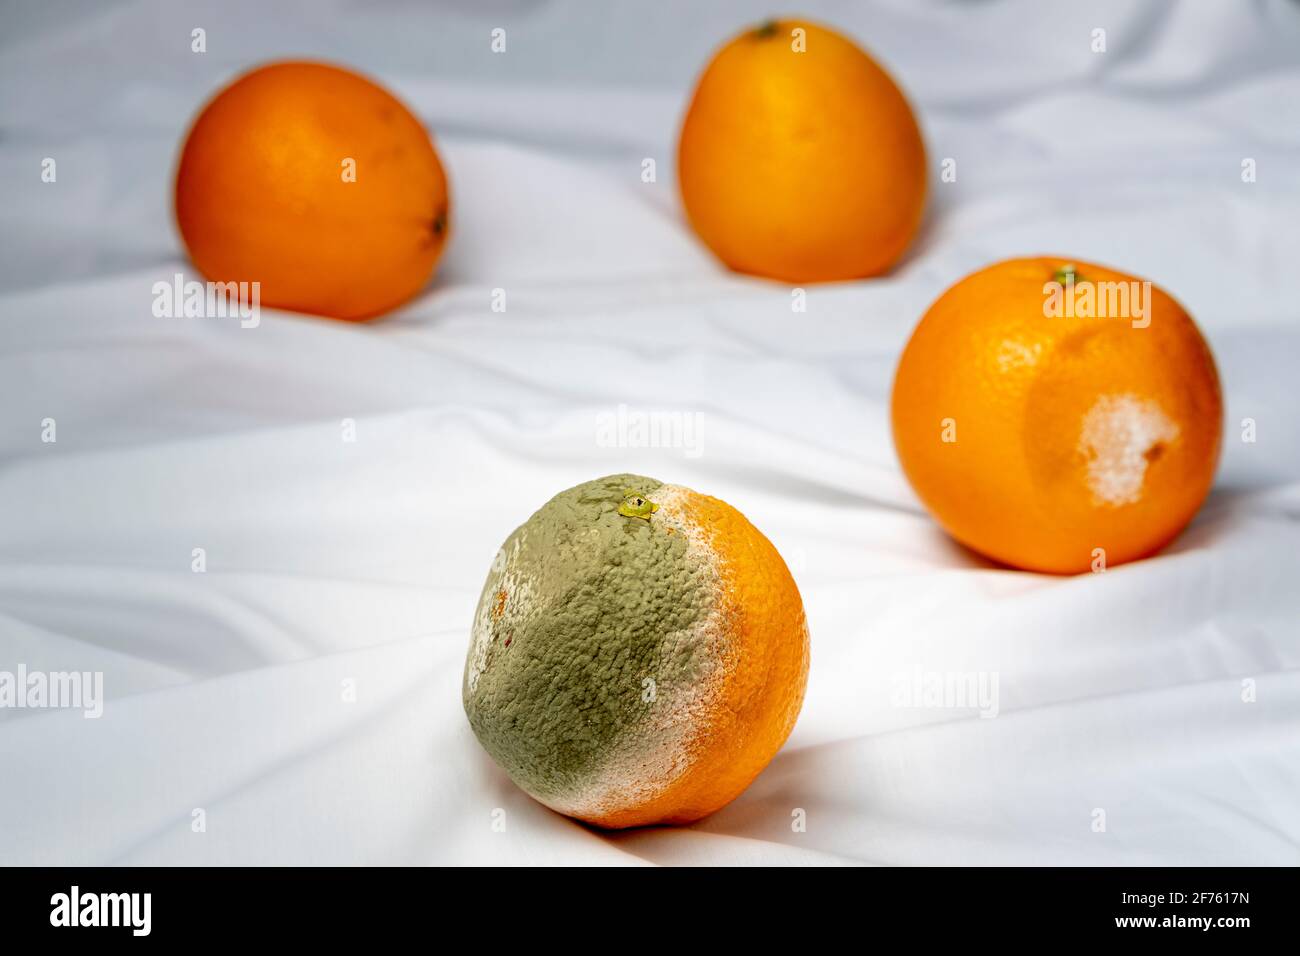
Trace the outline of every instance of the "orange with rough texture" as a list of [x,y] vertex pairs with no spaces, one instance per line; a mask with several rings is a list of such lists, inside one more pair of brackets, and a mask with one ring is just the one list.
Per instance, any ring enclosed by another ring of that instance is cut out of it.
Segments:
[[681,130],[678,154],[679,185],[688,219],[700,238],[733,270],[791,282],[844,280],[883,273],[901,257],[920,226],[926,192],[926,155],[918,124],[904,96],[888,74],[858,46],[835,31],[800,20],[778,20],[740,34],[717,53],[700,78]]
[[789,736],[801,708],[809,664],[807,624],[800,594],[781,556],[739,511],[715,497],[690,492],[677,496],[680,519],[684,528],[698,529],[709,553],[716,555],[718,618],[726,623],[718,644],[719,662],[728,674],[708,712],[689,741],[685,761],[690,769],[649,800],[633,808],[615,809],[591,821],[606,828],[620,828],[651,822],[685,824],[703,817],[732,801],[761,772]]
[[449,187],[439,157],[419,120],[385,89],[351,71],[319,63],[283,62],[261,67],[238,78],[207,104],[192,126],[180,156],[174,203],[179,228],[194,264],[210,281],[259,281],[262,305],[347,319],[365,319],[392,309],[417,294],[431,277],[448,237]]
[[1150,283],[1099,265],[1044,256],[1000,262],[960,280],[932,305],[916,328],[899,362],[892,394],[893,435],[900,462],[915,491],[940,524],[959,541],[996,560],[1024,569],[1060,573],[1093,570],[1149,555],[1173,539],[1191,519],[1210,490],[1219,452],[1223,414],[1218,376],[1210,350],[1190,317],[1172,297]]
[[601,478],[561,492],[514,532],[501,548],[485,583],[473,626],[463,685],[465,711],[480,743],[521,788],[550,808],[605,828],[687,823],[712,813],[739,795],[777,753],[794,726],[804,696],[809,660],[809,633],[799,591],[776,549],[742,514],[721,500],[643,476],[623,474]]

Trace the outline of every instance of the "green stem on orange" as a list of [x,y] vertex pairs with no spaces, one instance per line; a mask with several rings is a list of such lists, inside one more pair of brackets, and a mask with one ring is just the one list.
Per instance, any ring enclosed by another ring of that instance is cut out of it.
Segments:
[[1064,264],[1054,271],[1054,280],[1061,285],[1075,285],[1084,280],[1084,277],[1079,274],[1073,264]]

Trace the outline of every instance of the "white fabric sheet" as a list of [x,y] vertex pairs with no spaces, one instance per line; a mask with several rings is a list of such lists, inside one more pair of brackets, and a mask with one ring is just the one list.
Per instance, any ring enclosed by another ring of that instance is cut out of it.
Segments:
[[[808,288],[807,313],[792,314],[790,288],[725,273],[684,227],[672,179],[675,132],[694,74],[718,42],[768,11],[754,4],[622,3],[372,4],[169,3],[5,4],[0,47],[0,670],[102,671],[106,703],[98,721],[71,710],[0,710],[0,862],[12,864],[467,863],[1295,864],[1300,861],[1300,420],[1295,398],[1300,344],[1300,7],[1293,3],[805,3],[808,12],[854,35],[894,71],[919,108],[936,174],[925,230],[907,260],[887,279]],[[785,749],[733,805],[690,828],[599,834],[540,807],[513,786],[475,742],[462,713],[459,683],[472,613],[491,558],[506,534],[559,489],[620,470],[644,473],[722,497],[746,513],[786,555],[804,596],[812,634],[812,667],[803,714]],[[996,568],[951,543],[924,514],[897,468],[886,415],[893,366],[916,318],[949,283],[998,257],[1049,252],[1102,261],[1152,278],[1180,297],[1207,332],[1227,390],[1225,450],[1213,495],[1192,526],[1164,555],[1100,574],[1062,580]],[[432,128],[454,184],[454,238],[434,286],[384,322],[358,326],[268,311],[254,330],[229,320],[154,318],[151,285],[188,270],[170,222],[170,169],[189,114],[220,83],[254,61],[304,54],[351,63],[390,84]],[[897,706],[898,679],[916,673],[997,673],[999,714]],[[699,415],[693,448],[608,447],[597,428],[623,404],[630,412]],[[490,53],[489,30],[507,29],[507,53]],[[957,182],[937,181],[942,158],[957,159]],[[57,183],[39,181],[45,156],[57,158]],[[190,52],[192,28],[206,29],[207,53]],[[640,181],[644,157],[657,159],[657,183]],[[193,548],[206,549],[207,573],[191,571]],[[1107,30],[1106,53],[1090,50],[1095,27]],[[507,290],[507,312],[490,311],[495,288]],[[57,421],[57,443],[40,440],[45,418]],[[1256,422],[1257,442],[1241,441],[1242,419]],[[342,442],[342,419],[356,420],[356,442]]]

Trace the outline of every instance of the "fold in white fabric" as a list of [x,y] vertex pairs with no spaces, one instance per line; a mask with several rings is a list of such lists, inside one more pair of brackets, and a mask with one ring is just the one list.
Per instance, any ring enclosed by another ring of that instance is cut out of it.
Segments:
[[[790,288],[725,273],[685,228],[673,187],[673,137],[693,76],[717,42],[763,12],[743,4],[494,4],[471,16],[444,5],[332,3],[87,4],[79,17],[14,5],[0,34],[0,230],[0,671],[102,673],[103,716],[88,720],[78,709],[0,709],[0,862],[8,864],[480,863],[1289,864],[1300,863],[1300,417],[1295,400],[1300,323],[1294,279],[1300,231],[1300,10],[1293,4],[804,4],[858,39],[894,71],[921,113],[936,175],[926,229],[891,277],[807,288],[807,312],[792,313]],[[518,791],[477,745],[460,709],[460,676],[477,594],[499,542],[553,493],[590,477],[636,471],[722,497],[746,513],[785,554],[806,600],[813,662],[803,715],[784,750],[738,801],[694,827],[601,834],[549,812]],[[998,257],[1060,252],[1147,275],[1181,298],[1215,350],[1228,399],[1223,459],[1214,492],[1194,524],[1163,555],[1066,580],[1000,569],[951,543],[918,506],[893,455],[886,408],[894,364],[915,320],[946,285]],[[433,129],[453,181],[452,246],[429,292],[385,320],[362,327],[265,310],[256,329],[231,320],[153,317],[152,283],[191,274],[170,224],[170,167],[190,113],[238,68],[289,53],[339,60],[376,74]],[[984,706],[926,706],[935,674],[997,691]],[[675,437],[646,448],[633,424],[651,415]],[[507,30],[507,53],[490,53],[490,29]],[[943,158],[956,159],[957,182],[938,180]],[[40,181],[43,158],[57,159],[57,182]],[[207,53],[190,52],[193,28],[206,30]],[[657,182],[641,182],[642,159],[656,159]],[[1107,52],[1091,51],[1094,28],[1106,29]]]

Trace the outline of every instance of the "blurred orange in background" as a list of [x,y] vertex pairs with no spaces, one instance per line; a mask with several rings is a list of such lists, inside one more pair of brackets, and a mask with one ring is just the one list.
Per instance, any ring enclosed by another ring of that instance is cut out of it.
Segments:
[[183,146],[176,180],[175,205],[178,226],[195,266],[211,281],[260,281],[262,305],[352,320],[374,317],[414,297],[431,278],[449,236],[449,187],[439,156],[421,122],[387,90],[346,69],[313,62],[282,62],[260,67],[238,78],[207,104],[195,121]]
[[678,153],[679,184],[687,216],[697,234],[727,266],[738,271],[790,282],[845,280],[881,274],[901,257],[919,228],[926,195],[926,153],[918,124],[904,96],[889,75],[859,47],[835,31],[800,20],[778,20],[744,32],[721,48],[700,78],[681,130]]

